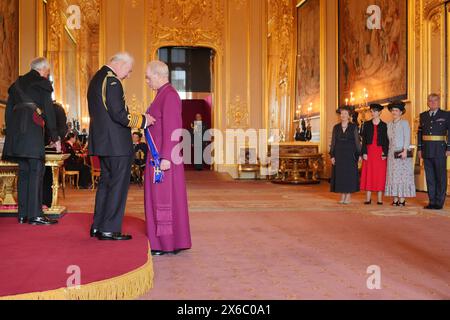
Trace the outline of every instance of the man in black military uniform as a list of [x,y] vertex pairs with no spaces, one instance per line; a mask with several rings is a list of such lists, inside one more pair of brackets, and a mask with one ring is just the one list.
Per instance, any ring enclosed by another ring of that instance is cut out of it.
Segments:
[[58,222],[44,217],[42,209],[42,200],[43,178],[45,166],[45,149],[44,132],[46,128],[52,141],[57,141],[56,147],[59,152],[61,147],[56,128],[55,115],[51,95],[53,90],[52,85],[48,78],[50,71],[50,66],[46,58],[35,58],[31,64],[31,71],[18,79],[9,89],[9,95],[5,114],[6,130],[5,144],[2,155],[4,160],[16,162],[19,164],[18,193],[18,203],[19,223],[27,223],[35,225],[45,225],[54,224]]
[[132,70],[133,58],[125,52],[114,56],[107,65],[102,67],[94,76],[90,83],[88,90],[88,104],[90,116],[89,154],[100,157],[101,175],[96,196],[94,220],[91,229],[91,237],[95,236],[101,240],[130,240],[132,236],[122,234],[121,230],[130,180],[131,168],[134,154],[131,133],[131,128],[142,129],[153,124],[155,120],[149,115],[131,114],[126,105],[123,88],[121,81],[129,77]]
[[418,154],[419,158],[424,160],[425,171],[429,198],[429,203],[424,209],[434,209],[439,210],[443,208],[445,202],[447,189],[447,158],[450,154],[450,144],[448,141],[448,132],[450,128],[450,122],[449,113],[440,109],[440,97],[436,94],[431,94],[428,98],[429,111],[424,112],[420,116],[420,123],[418,131]]

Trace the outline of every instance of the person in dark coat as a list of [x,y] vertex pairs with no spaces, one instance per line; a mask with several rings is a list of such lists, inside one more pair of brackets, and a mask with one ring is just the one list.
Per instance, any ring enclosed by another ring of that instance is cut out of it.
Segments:
[[204,122],[200,113],[195,114],[195,120],[191,124],[191,142],[193,147],[194,161],[194,166],[195,170],[199,171],[203,170],[203,165],[204,161],[203,156],[204,151],[207,145],[207,140],[206,142],[205,133],[209,130],[205,122]]
[[[68,131],[67,120],[66,113],[64,107],[59,103],[53,100],[53,107],[55,112],[56,126],[57,133],[60,140],[63,141]],[[52,187],[53,183],[53,175],[51,167],[45,167],[45,172],[43,182],[43,205],[51,208],[53,197]],[[46,129],[45,134],[46,138],[45,139],[47,148],[53,151],[56,151],[54,144],[51,140],[49,131],[50,130]]]
[[424,162],[429,202],[425,209],[430,209],[439,210],[443,209],[445,203],[447,190],[447,157],[450,156],[450,142],[449,138],[450,122],[450,113],[440,109],[440,96],[437,94],[429,94],[428,101],[429,111],[423,112],[420,116],[420,123],[418,131],[418,155]]
[[359,181],[358,164],[360,158],[361,148],[360,138],[356,124],[350,122],[351,116],[351,110],[346,107],[342,107],[337,111],[340,114],[341,122],[333,127],[332,138],[330,152],[332,167],[331,188],[331,192],[340,193],[342,194],[340,204],[350,204],[351,194],[360,191]]
[[132,134],[134,153],[134,161],[132,167],[132,181],[141,185],[143,181],[143,174],[145,170],[147,159],[148,147],[146,143],[142,142],[142,132],[137,131]]
[[366,191],[366,206],[371,204],[371,192],[377,192],[378,199],[377,204],[382,206],[383,202],[383,192],[385,191],[386,183],[387,158],[389,150],[389,141],[387,131],[387,124],[380,119],[381,113],[385,107],[379,104],[371,104],[370,107],[372,116],[371,120],[364,123],[361,131],[363,164],[362,162],[361,180],[360,189]]
[[[148,147],[146,143],[142,142],[142,133],[135,131],[132,136],[134,152],[134,164],[138,165],[139,166],[145,166],[147,158]],[[140,154],[142,155],[137,155]]]
[[46,58],[35,58],[31,64],[31,71],[20,77],[9,89],[9,93],[5,115],[6,131],[5,143],[2,158],[7,161],[17,162],[19,166],[18,191],[18,205],[19,223],[27,223],[35,225],[46,225],[58,223],[57,221],[46,218],[43,213],[42,204],[43,177],[45,169],[45,145],[44,134],[45,126],[48,130],[51,141],[57,141],[56,147],[59,152],[61,147],[56,128],[55,114],[51,96],[53,89],[51,83],[48,79],[50,72],[50,66]]
[[148,115],[129,113],[125,100],[123,87],[121,81],[129,77],[133,64],[133,59],[128,53],[120,53],[111,58],[109,64],[102,67],[94,76],[89,85],[87,97],[90,117],[90,125],[88,142],[89,155],[98,156],[100,160],[101,174],[96,195],[94,219],[91,229],[91,237],[96,237],[100,240],[130,240],[132,236],[122,234],[121,229],[130,181],[131,169],[133,158],[133,147],[131,135],[131,128],[142,129],[154,123],[155,119]]

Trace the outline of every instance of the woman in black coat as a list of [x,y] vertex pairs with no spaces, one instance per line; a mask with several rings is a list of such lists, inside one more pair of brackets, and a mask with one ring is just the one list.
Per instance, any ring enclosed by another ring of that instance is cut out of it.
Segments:
[[361,146],[360,139],[357,126],[350,122],[351,116],[351,112],[349,108],[345,107],[341,107],[337,112],[340,114],[341,122],[333,127],[332,140],[330,151],[332,166],[331,188],[331,192],[340,193],[342,194],[340,204],[350,204],[351,194],[359,191],[359,184],[358,163],[360,158]]

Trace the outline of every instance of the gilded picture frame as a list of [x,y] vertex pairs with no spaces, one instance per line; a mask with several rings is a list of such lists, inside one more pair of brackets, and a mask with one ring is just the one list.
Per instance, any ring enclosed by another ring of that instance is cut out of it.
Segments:
[[296,116],[303,116],[320,115],[320,46],[320,0],[306,0],[301,2],[297,6],[297,44],[296,67]]
[[2,0],[0,3],[0,102],[5,104],[8,96],[8,89],[18,76],[19,70],[19,0]]
[[[408,1],[390,0],[338,0],[338,42],[339,104],[359,104],[363,102],[372,103],[386,103],[393,100],[407,100],[408,94]],[[380,23],[379,27],[370,24],[369,20],[376,22],[376,12],[371,10],[372,6],[378,6],[380,10]],[[369,30],[369,26],[376,27]]]

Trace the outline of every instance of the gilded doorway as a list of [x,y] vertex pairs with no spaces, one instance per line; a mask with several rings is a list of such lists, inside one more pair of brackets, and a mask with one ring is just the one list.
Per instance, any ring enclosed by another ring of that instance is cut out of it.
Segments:
[[213,128],[213,114],[216,101],[214,91],[214,72],[215,50],[205,47],[183,47],[172,46],[168,47],[163,47],[158,50],[158,58],[169,66],[170,73],[169,80],[178,92],[182,101],[183,113],[182,111],[183,125],[183,129],[190,133],[190,153],[185,151],[185,168],[200,170],[208,168],[211,164],[211,158],[203,154],[204,149],[208,146],[211,139],[208,130]]

